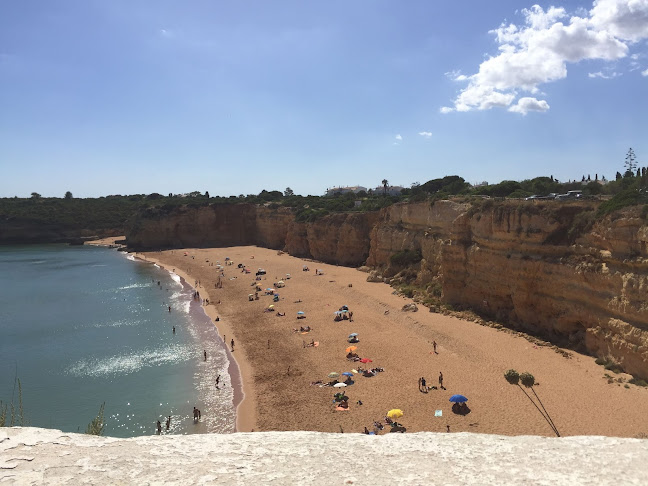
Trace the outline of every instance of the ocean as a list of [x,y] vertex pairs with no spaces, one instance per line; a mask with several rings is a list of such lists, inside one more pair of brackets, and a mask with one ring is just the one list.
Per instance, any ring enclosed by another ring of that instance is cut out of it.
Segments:
[[[105,401],[105,436],[130,437],[156,434],[156,421],[162,422],[162,434],[227,433],[235,431],[235,413],[227,352],[216,329],[193,296],[193,290],[177,276],[155,265],[136,260],[128,254],[103,247],[54,245],[0,246],[0,400],[18,405],[17,377],[21,383],[25,425],[58,429],[68,432],[84,432]],[[193,420],[193,406],[201,409],[202,419],[196,424]],[[170,427],[166,431],[166,419],[171,415]],[[220,374],[220,391],[214,384]]]

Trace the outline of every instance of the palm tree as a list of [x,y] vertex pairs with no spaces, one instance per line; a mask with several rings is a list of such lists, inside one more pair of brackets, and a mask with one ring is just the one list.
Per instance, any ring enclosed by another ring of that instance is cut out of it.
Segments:
[[383,194],[386,195],[387,191],[388,184],[388,180],[387,179],[383,179],[382,181],[383,189]]
[[[535,379],[533,375],[527,372],[522,373],[521,376],[515,369],[509,369],[504,375],[506,380],[511,384],[517,385],[523,392],[543,417],[547,421],[554,432],[559,437],[561,437],[556,427],[541,401],[535,392],[532,387],[535,383]],[[542,411],[540,408],[534,401],[530,395],[524,390],[520,384],[520,380],[526,388],[530,388],[542,408]]]

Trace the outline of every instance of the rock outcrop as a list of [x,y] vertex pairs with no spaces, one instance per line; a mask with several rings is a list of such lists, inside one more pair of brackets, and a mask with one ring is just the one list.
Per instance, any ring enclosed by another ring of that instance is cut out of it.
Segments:
[[[586,437],[550,438],[528,436],[510,437],[464,433],[452,434],[425,433],[372,436],[361,434],[331,434],[312,432],[279,432],[137,437],[130,439],[115,439],[60,432],[56,430],[17,427],[0,429],[0,482],[10,484],[256,484],[262,483],[327,485],[334,484],[377,485],[412,484],[510,484],[595,485],[648,484],[648,440],[605,437]],[[379,468],[351,461],[359,452]]]
[[[256,245],[284,250],[292,255],[348,266],[368,265],[376,270],[367,277],[373,281],[388,281],[406,271],[415,277],[409,280],[421,288],[434,286],[441,302],[461,308],[470,308],[485,317],[546,338],[553,342],[578,348],[613,361],[632,374],[648,379],[648,226],[640,208],[630,208],[595,221],[596,202],[495,202],[488,200],[477,203],[446,201],[395,204],[379,212],[331,214],[310,223],[296,221],[291,209],[273,209],[246,204],[175,210],[168,214],[152,208],[136,217],[127,236],[128,244],[135,249],[145,248]],[[392,265],[391,256],[402,251],[415,252],[421,261],[407,268]]]

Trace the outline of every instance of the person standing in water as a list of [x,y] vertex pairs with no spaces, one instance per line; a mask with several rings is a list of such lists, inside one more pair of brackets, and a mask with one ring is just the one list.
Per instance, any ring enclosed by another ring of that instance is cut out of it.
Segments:
[[207,353],[205,349],[204,352],[204,361],[207,361]]
[[168,416],[167,420],[166,421],[166,430],[168,431],[170,427],[171,420],[171,416]]
[[234,350],[234,343],[235,345],[233,338],[231,341],[231,352],[235,351]]
[[173,330],[172,331],[175,336],[176,331],[175,326],[173,326]]

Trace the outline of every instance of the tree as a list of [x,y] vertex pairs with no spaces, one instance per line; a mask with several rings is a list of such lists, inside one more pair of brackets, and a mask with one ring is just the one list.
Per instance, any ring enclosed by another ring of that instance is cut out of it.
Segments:
[[31,194],[31,198],[33,199],[37,199],[41,198],[41,195],[40,194],[36,192],[32,192]]
[[207,190],[205,193],[205,198],[209,199],[210,197],[209,193]]
[[387,179],[383,179],[382,181],[383,189],[383,195],[386,195],[388,186],[388,181]]
[[[543,417],[549,424],[552,429],[557,436],[561,437],[556,427],[541,401],[532,386],[535,384],[535,379],[533,375],[527,372],[520,374],[515,369],[510,369],[504,373],[505,379],[511,384],[518,386],[532,403]],[[520,384],[520,382],[527,388],[531,389],[538,402],[540,407],[534,401],[528,393],[524,390]]]
[[290,197],[294,195],[294,194],[293,190],[289,187],[287,187],[284,192],[284,196],[286,197]]
[[634,152],[632,148],[629,148],[629,149],[625,158],[624,167],[626,168],[626,172],[631,172],[629,173],[633,174],[637,166],[636,157]]
[[69,191],[68,190],[65,194],[65,199],[72,199],[73,197],[72,193]]

